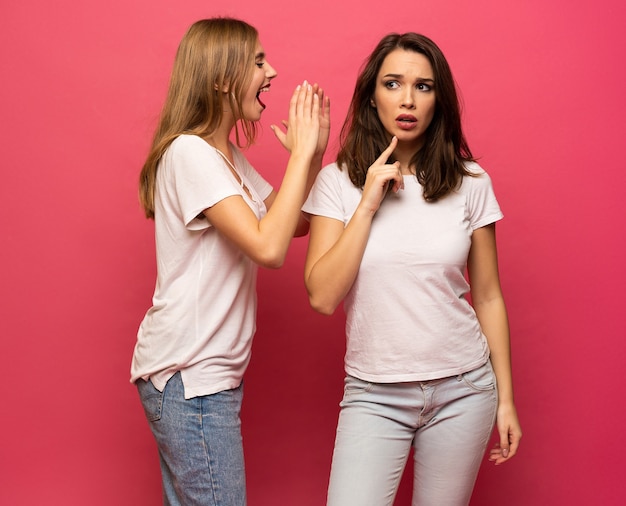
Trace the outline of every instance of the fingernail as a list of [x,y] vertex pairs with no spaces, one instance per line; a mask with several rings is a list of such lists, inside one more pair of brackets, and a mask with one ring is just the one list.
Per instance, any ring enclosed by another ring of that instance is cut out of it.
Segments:
[[503,457],[508,457],[508,453],[509,453],[508,449],[503,449],[502,452]]

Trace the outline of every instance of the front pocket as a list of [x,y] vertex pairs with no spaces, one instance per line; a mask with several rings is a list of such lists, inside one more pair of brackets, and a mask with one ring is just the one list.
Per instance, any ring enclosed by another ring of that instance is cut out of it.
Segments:
[[163,397],[163,392],[158,391],[154,386],[150,380],[146,381],[139,379],[136,383],[141,401],[143,406],[146,417],[149,422],[153,422],[159,420],[161,417]]
[[494,390],[496,386],[496,379],[490,361],[486,361],[488,362],[482,366],[477,368],[462,375],[463,380],[466,385],[474,390],[483,392],[486,391]]
[[346,376],[344,384],[344,393],[342,403],[339,405],[342,405],[347,402],[354,400],[354,397],[362,394],[369,393],[372,389],[374,385],[370,382],[364,381],[358,378],[351,376]]

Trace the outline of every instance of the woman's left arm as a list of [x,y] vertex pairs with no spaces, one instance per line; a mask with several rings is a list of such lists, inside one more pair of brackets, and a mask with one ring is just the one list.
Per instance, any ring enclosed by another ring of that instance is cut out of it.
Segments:
[[480,324],[489,344],[491,361],[496,376],[498,393],[498,405],[496,423],[500,441],[490,453],[490,459],[497,465],[505,462],[516,454],[522,434],[514,402],[508,318],[499,278],[495,227],[495,223],[473,230],[472,243],[468,259],[468,271],[471,287],[472,304],[475,310]]

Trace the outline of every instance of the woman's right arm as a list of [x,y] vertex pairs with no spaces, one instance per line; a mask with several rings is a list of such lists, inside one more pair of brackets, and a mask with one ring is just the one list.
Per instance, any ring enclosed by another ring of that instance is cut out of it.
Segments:
[[[321,87],[317,84],[312,84],[313,91],[319,98],[320,105],[319,110],[319,132],[317,144],[309,169],[306,189],[305,193],[308,195],[323,164],[323,157],[327,147],[330,131],[330,100]],[[283,125],[287,128],[286,134],[275,125],[271,127],[276,137],[286,150],[291,151],[289,143],[288,132],[288,122],[282,121]],[[308,234],[309,228],[309,222],[302,212],[294,234],[295,237],[300,237]],[[269,210],[275,197],[275,192],[264,202]]]
[[305,266],[305,282],[311,306],[318,312],[328,315],[332,314],[351,288],[357,275],[369,236],[372,220],[383,199],[390,181],[394,181],[393,192],[402,188],[403,180],[397,162],[389,165],[385,163],[395,148],[397,141],[394,136],[389,146],[369,169],[360,202],[346,227],[341,221],[321,216],[311,216],[309,243]]
[[319,98],[310,85],[296,87],[290,103],[288,136],[291,148],[291,155],[279,190],[265,216],[260,221],[240,196],[232,196],[224,199],[204,211],[205,216],[218,231],[236,245],[239,249],[256,263],[266,268],[279,268],[284,261],[287,251],[300,217],[300,209],[307,195],[307,185],[309,169],[315,152],[319,133]]

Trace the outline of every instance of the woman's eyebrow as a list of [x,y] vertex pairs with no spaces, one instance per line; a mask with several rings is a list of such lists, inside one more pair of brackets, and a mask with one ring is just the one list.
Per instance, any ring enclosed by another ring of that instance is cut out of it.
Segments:
[[[394,78],[399,79],[404,77],[404,75],[402,74],[396,74],[390,73],[383,76],[381,77],[386,78]],[[416,79],[417,81],[426,82],[426,81],[434,83],[434,79],[432,78],[418,77]]]

